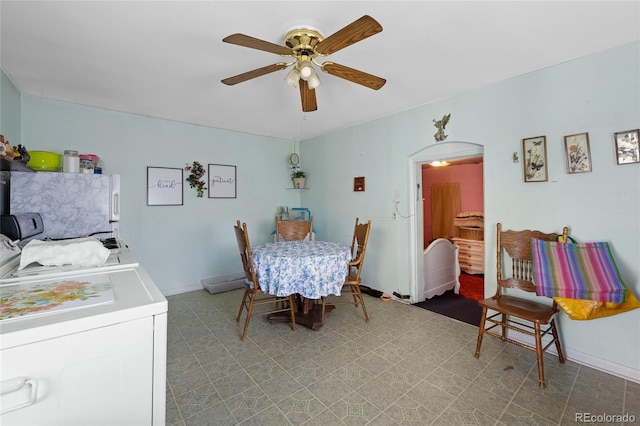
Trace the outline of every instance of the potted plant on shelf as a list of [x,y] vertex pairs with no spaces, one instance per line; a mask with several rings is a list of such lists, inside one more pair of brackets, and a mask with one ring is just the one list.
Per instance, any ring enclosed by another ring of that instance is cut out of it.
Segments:
[[305,183],[306,177],[305,172],[300,170],[296,170],[292,172],[292,177],[294,188],[299,189],[301,189],[305,187]]

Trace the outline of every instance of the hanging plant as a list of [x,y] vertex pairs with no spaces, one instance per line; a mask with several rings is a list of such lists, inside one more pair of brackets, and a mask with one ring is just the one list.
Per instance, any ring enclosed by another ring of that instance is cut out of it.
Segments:
[[198,161],[194,161],[191,166],[187,163],[184,170],[191,172],[190,173],[186,180],[189,182],[191,188],[196,188],[197,192],[197,197],[203,197],[204,192],[207,188],[205,185],[205,181],[200,179],[205,175],[206,172],[204,168]]

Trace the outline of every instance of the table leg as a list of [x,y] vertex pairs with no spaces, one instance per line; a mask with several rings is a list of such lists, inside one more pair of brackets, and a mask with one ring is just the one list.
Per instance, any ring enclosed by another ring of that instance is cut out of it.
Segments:
[[[296,324],[300,324],[317,331],[322,325],[322,306],[319,300],[305,298],[299,295],[296,295]],[[291,317],[290,312],[286,311],[267,315],[267,319],[269,323],[282,322],[291,322]],[[326,304],[325,309],[325,315],[336,307],[332,304]]]

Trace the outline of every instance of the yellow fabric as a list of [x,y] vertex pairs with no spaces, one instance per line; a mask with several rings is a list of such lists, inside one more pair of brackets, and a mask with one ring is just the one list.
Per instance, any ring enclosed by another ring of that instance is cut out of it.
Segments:
[[588,320],[610,316],[632,310],[640,307],[640,302],[630,290],[626,288],[625,302],[621,303],[605,302],[600,302],[591,300],[573,299],[556,297],[554,298],[559,308],[563,310],[568,315],[570,319],[577,320]]

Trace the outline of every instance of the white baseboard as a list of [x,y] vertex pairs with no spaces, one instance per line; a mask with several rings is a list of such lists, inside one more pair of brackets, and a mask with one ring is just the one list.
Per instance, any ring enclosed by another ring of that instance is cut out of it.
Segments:
[[173,288],[166,290],[161,290],[162,294],[166,297],[180,294],[194,291],[198,290],[202,290],[203,288],[202,284],[198,283],[195,283],[190,285],[181,287]]
[[[640,370],[636,369],[620,364],[569,348],[563,345],[563,351],[566,359],[577,363],[636,383],[640,383]],[[535,346],[535,341],[533,336],[526,335],[513,330],[508,330],[508,337],[514,340],[527,345]],[[551,353],[557,356],[558,355],[554,344],[548,348],[547,352]]]
[[204,289],[208,291],[212,294],[231,290],[244,287],[244,273],[233,273],[220,276],[202,279],[199,284],[196,283],[181,287],[164,290],[162,292],[165,297],[189,292]]
[[575,350],[568,348],[563,348],[565,353],[566,358],[577,363],[596,369],[636,383],[640,383],[640,370],[639,370],[600,358]]

